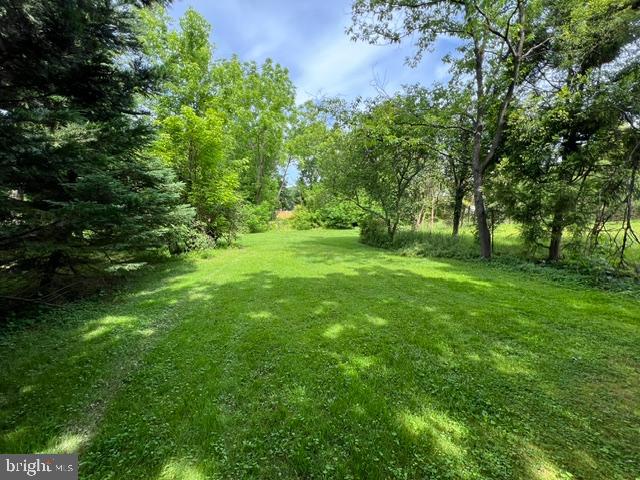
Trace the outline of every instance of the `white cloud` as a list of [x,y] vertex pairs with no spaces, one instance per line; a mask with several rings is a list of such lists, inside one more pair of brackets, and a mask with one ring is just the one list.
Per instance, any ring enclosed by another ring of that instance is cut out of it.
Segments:
[[219,45],[218,58],[236,53],[241,59],[261,62],[268,57],[288,68],[297,90],[297,101],[301,102],[316,96],[333,96],[340,95],[350,99],[358,95],[367,96],[376,94],[375,82],[380,83],[391,94],[403,84],[419,82],[425,84],[448,78],[447,65],[442,64],[440,57],[454,48],[452,39],[444,39],[436,45],[436,52],[427,54],[418,68],[412,69],[404,64],[405,57],[412,54],[414,48],[408,44],[397,46],[380,46],[352,42],[344,31],[350,22],[349,12],[351,0],[324,0],[320,2],[301,2],[293,0],[224,0],[215,2],[189,0],[174,4],[173,13],[178,17],[189,4],[202,13],[213,26],[212,40]]
[[305,54],[306,58],[300,69],[300,74],[295,83],[299,91],[299,99],[320,94],[333,95],[348,95],[362,93],[357,90],[369,85],[374,78],[376,65],[388,52],[383,47],[351,42],[343,32],[338,36],[332,31],[330,35],[326,35],[318,48],[309,50]]

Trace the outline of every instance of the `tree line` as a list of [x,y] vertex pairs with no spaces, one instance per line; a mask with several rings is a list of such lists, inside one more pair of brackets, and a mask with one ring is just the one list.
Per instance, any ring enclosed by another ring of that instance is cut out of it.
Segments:
[[150,258],[233,241],[239,230],[256,231],[267,229],[283,188],[282,167],[290,157],[287,136],[295,121],[294,91],[287,69],[269,60],[260,65],[237,58],[216,59],[209,39],[211,27],[202,16],[190,8],[175,26],[166,13],[167,2],[147,0],[70,1],[64,0],[8,0],[0,6],[0,258],[3,293],[45,301],[54,298],[71,284],[71,278],[84,278],[130,266]]
[[416,64],[436,41],[445,36],[456,41],[457,51],[447,57],[451,80],[444,84],[409,86],[391,96],[382,90],[377,98],[346,102],[330,98],[321,106],[329,116],[336,154],[321,163],[321,179],[335,194],[358,205],[366,214],[365,239],[378,244],[392,244],[399,228],[419,226],[436,198],[447,203],[453,238],[457,236],[467,202],[474,217],[479,257],[492,257],[492,229],[505,218],[518,224],[529,252],[545,248],[548,261],[560,261],[564,244],[589,255],[600,254],[618,268],[632,267],[624,254],[639,240],[632,223],[638,201],[637,175],[640,158],[640,113],[638,45],[640,2],[613,0],[592,1],[514,0],[488,1],[476,0],[408,1],[356,0],[352,5],[352,39],[374,43],[393,43],[413,39],[416,54],[408,62]]
[[[638,200],[637,176],[640,163],[640,69],[637,55],[640,1],[634,0],[353,0],[351,39],[373,43],[415,42],[410,64],[417,64],[439,38],[454,39],[457,50],[446,57],[451,80],[443,84],[406,86],[400,92],[362,99],[323,98],[295,105],[295,89],[286,68],[268,59],[260,65],[237,58],[216,58],[209,23],[192,8],[175,24],[166,12],[167,2],[159,0],[5,0],[0,8],[0,256],[2,292],[21,292],[15,296],[52,300],[76,278],[129,267],[152,256],[173,254],[234,241],[238,232],[267,230],[277,209],[296,209],[292,223],[296,228],[360,226],[364,241],[389,246],[401,230],[419,230],[427,218],[447,217],[453,238],[458,237],[462,220],[472,212],[480,257],[492,257],[492,228],[505,219],[518,223],[526,246],[532,251],[545,247],[549,261],[561,260],[563,244],[606,259],[622,269],[631,267],[625,253],[639,240],[633,224]],[[299,174],[295,185],[287,185],[287,172],[295,165]]]

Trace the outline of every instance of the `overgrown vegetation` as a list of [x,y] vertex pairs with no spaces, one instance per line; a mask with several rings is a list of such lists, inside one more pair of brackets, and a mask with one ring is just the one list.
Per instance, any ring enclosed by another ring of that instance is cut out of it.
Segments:
[[[546,257],[546,248],[540,247],[537,251],[527,248],[522,241],[522,234],[515,224],[502,224],[494,229],[492,251],[492,266],[498,269],[520,272],[564,284],[588,286],[610,291],[623,292],[640,299],[640,286],[637,280],[637,274],[615,268],[610,261],[599,255],[592,255],[579,251],[567,254],[562,262],[549,262]],[[450,233],[450,226],[442,222],[435,224],[432,229],[412,230],[402,230],[390,241],[383,223],[374,219],[366,219],[360,230],[360,240],[367,245],[391,249],[405,256],[456,259],[484,263],[477,255],[478,244],[474,229],[470,227],[461,228],[459,234],[453,238]],[[631,248],[627,253],[628,262],[637,262],[640,255],[640,244]]]
[[[422,242],[425,254],[465,257],[468,252],[456,239],[466,204],[473,213],[479,256],[492,257],[492,231],[503,221],[517,222],[523,243],[522,258],[536,258],[544,242],[547,262],[584,265],[586,271],[599,262],[605,270],[631,276],[639,274],[637,259],[628,249],[640,242],[632,224],[640,198],[636,184],[640,151],[638,132],[638,58],[635,54],[640,24],[635,2],[551,2],[539,1],[513,2],[451,1],[394,3],[380,0],[356,0],[353,6],[352,38],[372,42],[398,42],[407,36],[415,39],[415,61],[443,34],[459,39],[459,54],[447,57],[453,78],[445,85],[407,87],[401,94],[350,103],[331,101],[325,105],[339,130],[337,154],[324,164],[324,179],[339,196],[357,203],[369,216],[362,233],[365,241],[377,245],[396,246],[396,235],[407,229],[420,230],[428,217],[431,226],[438,216],[450,220],[453,240],[444,242],[427,235]],[[402,233],[401,244],[416,234]]]

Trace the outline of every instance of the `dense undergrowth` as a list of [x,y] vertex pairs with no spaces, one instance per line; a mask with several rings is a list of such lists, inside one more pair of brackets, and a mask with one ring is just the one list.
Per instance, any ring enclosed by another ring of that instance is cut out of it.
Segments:
[[443,258],[451,258],[474,262],[488,263],[494,268],[519,271],[529,275],[534,275],[556,281],[578,285],[592,286],[607,290],[623,292],[640,297],[640,246],[635,246],[627,252],[627,267],[619,268],[612,257],[607,255],[604,248],[600,254],[586,254],[574,244],[569,244],[561,261],[555,262],[546,262],[543,248],[526,249],[521,239],[517,226],[512,224],[499,225],[494,233],[493,258],[488,262],[478,257],[478,244],[472,227],[464,227],[456,238],[451,235],[450,226],[440,222],[429,228],[418,230],[402,229],[394,237],[391,241],[383,223],[369,220],[361,222],[360,239],[365,244],[395,251],[405,256]]

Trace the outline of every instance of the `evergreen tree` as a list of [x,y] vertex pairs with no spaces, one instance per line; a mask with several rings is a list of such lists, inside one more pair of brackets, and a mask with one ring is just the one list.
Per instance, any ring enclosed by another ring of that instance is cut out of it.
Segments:
[[149,122],[141,112],[136,111],[136,98],[154,90],[156,73],[144,60],[133,28],[136,9],[153,2],[128,0],[7,0],[0,9],[0,177],[0,259],[5,271],[38,272],[41,286],[49,285],[55,273],[67,270],[76,272],[81,265],[94,262],[99,258],[122,257],[122,252],[134,253],[167,245],[193,216],[190,207],[180,204],[181,185],[170,171],[144,151],[155,136]]

